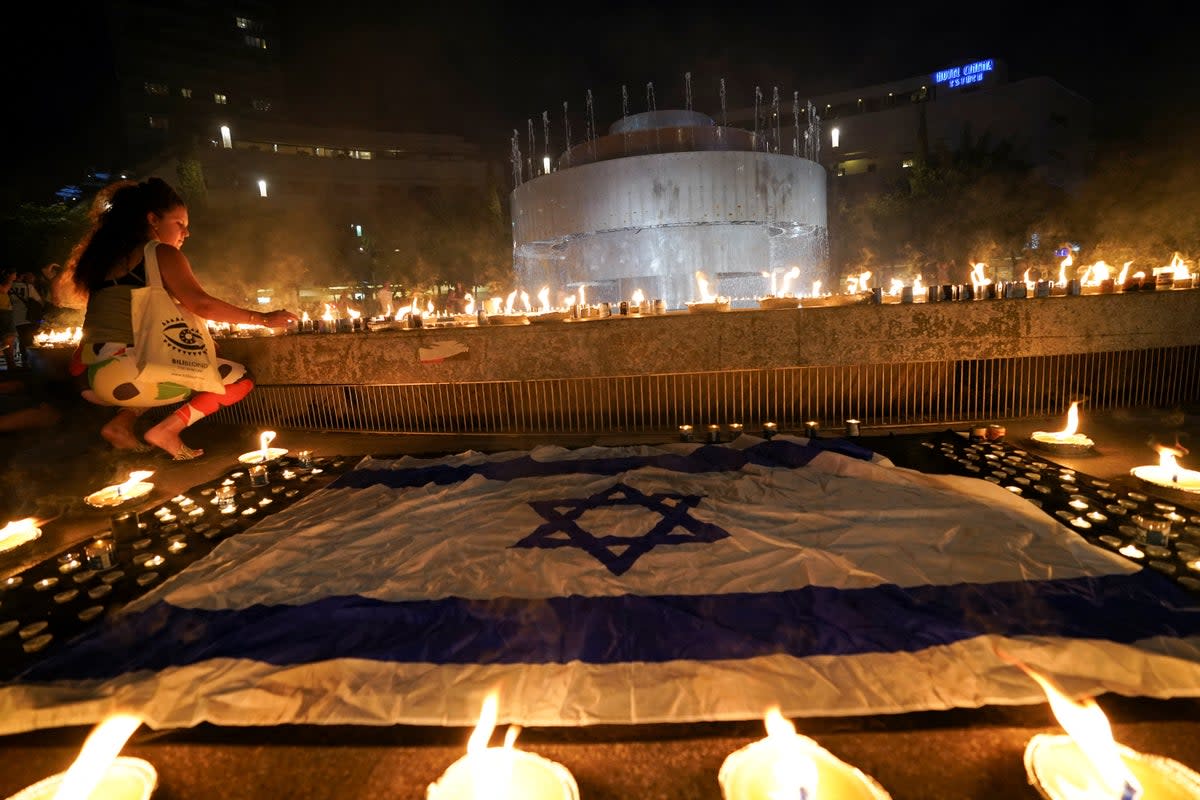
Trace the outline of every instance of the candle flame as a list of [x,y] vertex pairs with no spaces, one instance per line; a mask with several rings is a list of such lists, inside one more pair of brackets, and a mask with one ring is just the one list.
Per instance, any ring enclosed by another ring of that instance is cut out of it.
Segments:
[[771,762],[771,776],[766,796],[767,800],[804,800],[817,797],[818,772],[815,761],[802,749],[801,738],[797,735],[794,725],[780,713],[778,706],[769,708],[764,717],[768,735],[766,741],[775,744],[779,753]]
[[262,449],[264,460],[266,456],[269,444],[273,441],[276,436],[276,432],[272,431],[263,431],[260,435],[260,451]]
[[154,471],[144,470],[130,472],[127,480],[121,484],[121,488],[129,488],[138,483],[154,475]]
[[791,269],[784,273],[779,291],[779,296],[787,296],[788,294],[789,283],[799,277],[800,273],[800,266],[793,266]]
[[52,800],[85,800],[89,798],[129,738],[141,723],[141,718],[126,714],[117,714],[107,718],[94,729],[85,742],[78,756],[67,771]]
[[1123,284],[1125,283],[1130,266],[1132,264],[1132,260],[1125,262],[1120,273],[1118,277],[1117,282]]
[[1078,406],[1078,401],[1073,401],[1069,409],[1065,428],[1053,434],[1056,437],[1066,439],[1074,435],[1077,431],[1079,423]]
[[695,273],[699,294],[700,302],[705,303],[715,302],[718,297],[709,290],[709,281],[705,273],[698,271]]
[[985,272],[986,266],[986,262],[978,262],[973,265],[971,276],[971,283],[976,288],[989,285],[992,283],[991,279],[986,277]]
[[504,314],[508,315],[512,314],[513,308],[518,294],[518,290],[514,289],[511,293],[507,295],[504,305]]
[[325,305],[324,312],[321,319],[327,322],[331,322],[335,320],[337,316],[336,309],[333,305],[326,303]]
[[42,535],[35,518],[26,518],[21,520],[8,522],[0,531],[0,554],[37,539]]
[[310,322],[311,318],[306,310],[302,312],[301,322]]
[[[1110,723],[1100,707],[1090,697],[1077,701],[1071,699],[1052,681],[1013,657],[1001,654],[1041,686],[1047,697],[1055,717],[1097,773],[1111,797],[1118,798],[1129,796],[1136,797],[1141,794],[1140,785],[1122,760],[1118,746],[1113,737]],[[1125,792],[1130,786],[1134,790],[1131,796]]]
[[1171,262],[1164,270],[1170,272],[1175,280],[1182,280],[1191,277],[1185,262],[1183,261],[1178,252],[1175,252]]
[[549,296],[550,292],[549,285],[543,287],[538,291],[537,295],[539,303],[539,310],[545,312],[550,310]]
[[466,301],[464,309],[464,314],[474,315],[476,312],[474,296],[470,293],[466,293],[464,297]]
[[640,307],[644,302],[645,297],[643,291],[639,288],[634,290],[631,299],[631,305],[638,306]]
[[586,299],[585,284],[580,284],[579,289],[579,305],[586,305]]
[[487,695],[482,705],[479,720],[468,741],[467,748],[468,753],[477,753],[487,749],[488,743],[494,730],[498,713],[498,691],[493,691]]
[[1063,285],[1067,282],[1066,275],[1066,267],[1073,265],[1073,259],[1068,249],[1068,254],[1060,263],[1060,268],[1058,278],[1058,284]]
[[914,295],[918,295],[922,293],[924,289],[922,282],[922,277],[919,273],[915,278],[913,282],[913,287]]
[[357,309],[352,308],[348,308],[347,313],[351,320],[359,319],[363,313]]

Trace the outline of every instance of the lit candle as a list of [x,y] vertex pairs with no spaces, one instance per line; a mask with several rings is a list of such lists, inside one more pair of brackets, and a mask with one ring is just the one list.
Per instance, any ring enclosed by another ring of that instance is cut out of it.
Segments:
[[693,437],[693,426],[689,424],[683,424],[679,426],[679,436],[681,441],[686,442],[692,441]]
[[148,800],[157,786],[157,772],[151,764],[141,759],[117,756],[127,740],[142,722],[136,717],[125,714],[117,714],[101,722],[87,738],[78,756],[66,772],[52,776],[21,791],[9,800],[85,800],[89,798],[102,798],[106,800]]
[[1132,475],[1149,483],[1186,492],[1200,493],[1200,471],[1186,469],[1179,464],[1177,459],[1188,454],[1188,450],[1177,442],[1174,446],[1156,444],[1155,448],[1159,454],[1159,463],[1155,465],[1145,465],[1136,467],[1131,470]]
[[153,488],[154,484],[144,482],[145,478],[152,476],[154,471],[132,471],[128,479],[123,483],[107,486],[87,496],[84,502],[94,507],[101,507],[116,506],[133,499],[139,498],[150,492]]
[[852,437],[857,437],[860,433],[860,421],[856,419],[848,419],[845,421],[846,427],[846,435]]
[[707,441],[710,443],[720,443],[720,426],[717,424],[711,424],[707,426]]
[[825,797],[841,800],[887,800],[891,797],[882,787],[866,774],[842,761],[810,738],[797,734],[793,725],[781,715],[778,708],[771,708],[764,717],[768,736],[730,754],[719,769],[718,780],[724,800],[773,800],[778,797],[793,800],[814,800]]
[[239,461],[248,464],[263,463],[285,455],[288,451],[283,448],[273,448],[269,446],[276,436],[275,431],[263,431],[259,438],[259,446],[257,450],[248,452],[239,456]]
[[533,753],[517,749],[513,745],[519,728],[510,726],[502,747],[487,747],[497,719],[497,694],[492,692],[485,700],[479,721],[467,744],[467,754],[452,764],[426,791],[426,800],[473,800],[484,797],[494,800],[579,800],[578,787],[571,773],[562,765]]
[[768,421],[763,423],[763,438],[770,440],[777,432],[777,423]]
[[1135,800],[1141,796],[1149,800],[1183,800],[1200,796],[1200,776],[1180,763],[1164,757],[1140,753],[1115,742],[1108,719],[1092,698],[1076,701],[1069,698],[1052,681],[1019,662],[1013,662],[1042,687],[1057,719],[1068,735],[1036,734],[1027,745],[1024,759],[1029,780],[1045,800],[1069,800],[1073,798],[1111,798],[1115,800]]
[[4,528],[0,529],[0,553],[12,550],[36,540],[43,534],[34,518],[26,518],[21,520],[7,523]]
[[1079,452],[1089,450],[1093,447],[1094,443],[1088,436],[1077,432],[1079,422],[1078,401],[1073,401],[1068,411],[1066,425],[1062,430],[1054,432],[1036,431],[1031,434],[1032,441],[1036,444],[1051,450],[1075,451]]

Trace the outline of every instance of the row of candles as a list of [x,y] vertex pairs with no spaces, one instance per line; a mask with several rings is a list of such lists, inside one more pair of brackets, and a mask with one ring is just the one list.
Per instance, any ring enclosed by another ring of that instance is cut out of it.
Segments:
[[[361,311],[349,307],[344,314],[328,302],[321,317],[313,318],[305,311],[298,322],[288,327],[287,333],[339,333],[362,332],[384,328],[482,324],[490,318],[544,320],[604,318],[615,316],[643,316],[667,313],[662,299],[647,300],[641,289],[635,289],[629,301],[614,303],[587,303],[586,288],[580,285],[578,293],[563,297],[559,306],[551,306],[549,286],[542,286],[534,306],[527,291],[514,289],[503,298],[494,296],[476,307],[476,300],[468,293],[464,313],[436,312],[431,300],[419,308],[415,299],[410,305],[374,318],[365,317]],[[924,286],[920,274],[907,286],[901,279],[893,279],[889,288],[871,287],[872,273],[866,270],[847,280],[847,295],[854,296],[869,292],[874,302],[883,303],[885,296],[898,298],[900,303],[1022,298],[1175,288],[1195,288],[1198,280],[1176,252],[1170,265],[1154,269],[1151,276],[1140,270],[1129,274],[1129,261],[1115,278],[1106,262],[1098,261],[1070,279],[1066,274],[1072,256],[1063,259],[1057,280],[1031,279],[1029,269],[1021,280],[999,282],[986,277],[987,264],[979,262],[973,264],[966,283]],[[802,299],[793,293],[789,285],[800,275],[799,267],[762,273],[769,281],[769,293],[758,299],[762,307],[777,307],[772,301],[794,300],[797,307]],[[705,272],[694,272],[699,299],[685,303],[689,311],[730,310],[730,299],[712,292]],[[35,345],[45,347],[77,344],[81,336],[80,327],[39,331],[35,336]],[[273,330],[264,326],[210,322],[210,329],[216,336],[274,334]],[[822,291],[822,281],[813,282],[810,299],[832,297]]]
[[[1172,800],[1200,797],[1200,774],[1175,760],[1130,749],[1116,742],[1108,718],[1093,698],[1072,699],[1054,680],[998,649],[997,655],[1022,671],[1041,688],[1065,735],[1039,733],[1030,738],[1023,754],[1028,780],[1045,800]],[[767,735],[727,755],[716,777],[723,800],[890,800],[889,792],[869,774],[837,757],[813,739],[800,733],[776,706],[764,714]],[[498,719],[499,693],[493,690],[485,697],[476,726],[468,739],[465,755],[453,762],[426,790],[426,800],[580,800],[580,791],[574,776],[565,765],[514,745],[521,727],[510,725],[500,746],[490,745]],[[8,800],[147,800],[158,785],[157,770],[148,762],[118,755],[142,721],[137,715],[121,713],[110,716],[93,729],[70,768],[16,793]]]
[[[161,566],[184,565],[177,558],[189,550],[189,536],[202,537],[211,541],[226,535],[277,500],[295,498],[301,490],[291,480],[306,482],[324,470],[316,466],[311,451],[299,451],[296,470],[284,468],[276,473],[284,482],[257,492],[253,489],[268,485],[267,462],[277,460],[286,450],[268,447],[275,432],[267,431],[260,436],[260,448],[238,457],[248,468],[231,473],[219,486],[202,489],[200,502],[187,495],[179,495],[147,513],[122,512],[112,515],[109,532],[95,536],[83,546],[57,556],[56,572],[29,584],[31,590],[51,598],[56,607],[66,609],[80,601],[84,606],[76,615],[79,622],[88,623],[104,612],[104,604],[115,588],[132,579],[141,588],[159,580]],[[87,497],[95,507],[117,506],[146,495],[154,486],[146,481],[154,472],[138,469],[125,481],[105,487]],[[14,619],[0,622],[0,638],[17,632],[23,652],[34,655],[44,649],[63,630],[50,630],[46,619],[22,623]],[[34,518],[25,518],[0,528],[0,553],[38,539],[43,532]],[[132,552],[132,573],[117,563],[115,542],[124,542]],[[0,581],[0,592],[19,589],[26,581],[23,572]],[[252,490],[237,492],[236,483],[245,477]],[[156,536],[161,539],[157,553],[153,549]]]

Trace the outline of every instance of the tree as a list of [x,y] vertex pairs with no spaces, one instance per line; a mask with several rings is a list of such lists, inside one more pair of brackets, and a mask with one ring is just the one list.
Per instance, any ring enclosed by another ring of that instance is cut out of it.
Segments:
[[[903,180],[891,190],[836,208],[833,251],[844,261],[834,265],[847,274],[878,264],[904,264],[930,281],[946,282],[964,278],[971,263],[979,261],[1015,266],[1017,260],[1030,258],[1025,246],[1034,231],[1063,201],[1062,193],[1042,180],[1016,153],[1010,141],[992,144],[987,133],[975,139],[966,128],[957,148],[937,147],[907,170]],[[852,244],[843,237],[854,236]]]
[[89,203],[78,201],[72,204],[62,203],[47,204],[25,203],[9,210],[0,217],[0,257],[4,265],[13,268],[35,270],[51,262],[64,263],[71,248],[87,229],[90,224],[87,215]]

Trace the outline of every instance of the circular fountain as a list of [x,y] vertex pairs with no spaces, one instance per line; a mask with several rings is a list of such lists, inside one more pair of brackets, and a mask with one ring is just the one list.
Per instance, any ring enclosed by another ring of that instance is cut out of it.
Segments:
[[819,279],[828,287],[826,171],[812,159],[783,153],[765,137],[742,129],[716,125],[709,116],[690,110],[661,110],[628,115],[612,125],[607,135],[591,138],[562,153],[552,171],[521,182],[511,194],[515,272],[524,287],[549,286],[553,298],[584,292],[587,302],[619,302],[640,289],[647,298],[663,299],[666,309],[678,309],[698,297],[695,272],[703,272],[716,294],[734,298],[734,305],[757,306],[754,298],[768,294],[771,280],[763,274],[801,268],[792,290],[801,293]]

